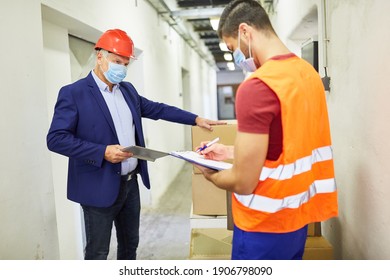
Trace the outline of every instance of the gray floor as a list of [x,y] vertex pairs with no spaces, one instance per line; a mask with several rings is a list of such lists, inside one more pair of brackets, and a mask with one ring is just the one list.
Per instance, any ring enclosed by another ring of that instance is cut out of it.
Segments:
[[[141,214],[140,241],[137,259],[142,260],[179,260],[188,259],[190,246],[190,214],[192,197],[191,196],[191,179],[192,165],[186,163],[183,169],[180,173],[174,180],[160,200],[159,204],[153,208],[152,206],[146,207],[142,206]],[[113,232],[110,251],[108,259],[116,259],[116,243],[115,232]]]

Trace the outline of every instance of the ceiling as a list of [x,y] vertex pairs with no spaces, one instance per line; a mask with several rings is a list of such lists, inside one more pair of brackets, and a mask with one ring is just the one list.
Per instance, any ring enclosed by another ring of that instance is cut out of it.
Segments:
[[[210,19],[215,18],[219,18],[227,4],[233,0],[172,0],[177,3],[175,8],[170,8],[168,5],[169,0],[148,0],[149,3],[155,8],[159,15],[163,17],[168,23],[168,24],[178,32],[190,46],[196,50],[198,54],[211,64],[216,66],[217,70],[228,70],[227,63],[228,61],[225,60],[224,55],[227,51],[222,51],[219,46],[220,40],[216,31],[211,27]],[[258,0],[268,12],[273,12],[273,0]],[[197,34],[198,39],[194,38],[193,34]],[[199,40],[203,45],[199,44]]]
[[[228,3],[233,0],[176,0],[179,10],[172,13],[188,21],[193,27],[194,32],[198,33],[199,37],[211,53],[218,69],[221,70],[227,70],[227,62],[224,57],[226,51],[222,51],[219,46],[220,40],[216,31],[211,27],[210,19],[215,18],[219,18],[223,10]],[[273,12],[273,0],[259,0],[268,13]]]
[[[221,50],[219,46],[220,40],[216,31],[212,27],[210,22],[210,18],[219,17],[224,7],[232,0],[177,0],[177,4],[182,12],[182,18],[185,18],[193,27],[194,32],[198,33],[199,37],[205,45],[209,50],[214,58],[215,62],[217,66],[220,70],[224,70],[226,67],[226,61],[224,58],[224,54],[225,52]],[[187,11],[189,15],[189,10],[194,10],[199,12],[198,14],[194,13],[193,16],[185,17]]]

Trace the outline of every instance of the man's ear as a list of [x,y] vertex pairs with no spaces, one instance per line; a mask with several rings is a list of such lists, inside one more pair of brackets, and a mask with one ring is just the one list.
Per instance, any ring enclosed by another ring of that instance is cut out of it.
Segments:
[[250,26],[246,23],[242,23],[239,25],[240,37],[246,42],[247,42],[249,37],[251,36],[250,32],[251,28],[251,26]]
[[239,28],[238,28],[240,32],[241,36],[246,34],[248,30],[249,25],[246,23],[240,23],[239,26]]

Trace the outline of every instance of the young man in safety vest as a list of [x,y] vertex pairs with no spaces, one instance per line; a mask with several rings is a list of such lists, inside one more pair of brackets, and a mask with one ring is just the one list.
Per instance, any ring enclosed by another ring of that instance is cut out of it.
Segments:
[[276,34],[265,11],[255,0],[237,0],[229,3],[221,15],[218,33],[233,53],[235,63],[247,72],[254,72],[238,88],[236,99],[236,110],[238,130],[235,146],[213,145],[203,151],[207,158],[221,160],[231,157],[234,161],[233,168],[218,172],[200,167],[205,177],[218,187],[232,192],[232,209],[234,224],[232,259],[302,259],[307,233],[307,224],[328,219],[338,215],[336,190],[329,123],[324,88],[318,74],[312,66],[289,51]]
[[123,80],[126,76],[130,59],[134,58],[134,44],[130,37],[123,30],[114,29],[104,32],[95,45],[96,53],[96,65],[88,76],[62,88],[59,93],[50,129],[47,136],[47,145],[50,150],[69,157],[67,198],[81,204],[84,215],[86,239],[85,259],[106,259],[109,251],[112,226],[115,222],[118,243],[117,252],[117,259],[136,259],[136,253],[139,241],[140,203],[139,189],[137,175],[139,173],[146,187],[150,189],[150,184],[146,161],[133,158],[131,153],[122,151],[124,147],[134,145],[145,146],[141,119],[145,117],[155,120],[160,119],[190,125],[196,125],[212,130],[210,125],[222,123],[202,118],[194,114],[169,105],[152,101],[140,96],[132,84]]

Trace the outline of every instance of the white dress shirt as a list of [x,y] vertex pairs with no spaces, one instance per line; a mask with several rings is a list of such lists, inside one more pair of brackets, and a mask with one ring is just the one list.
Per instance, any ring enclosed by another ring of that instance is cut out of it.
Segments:
[[[135,128],[131,111],[122,94],[119,84],[114,85],[112,92],[109,91],[108,85],[103,82],[92,70],[92,75],[100,90],[107,105],[114,123],[115,129],[119,140],[119,144],[125,147],[135,145]],[[121,162],[121,174],[125,175],[132,171],[137,167],[138,161],[136,158],[130,158]]]

